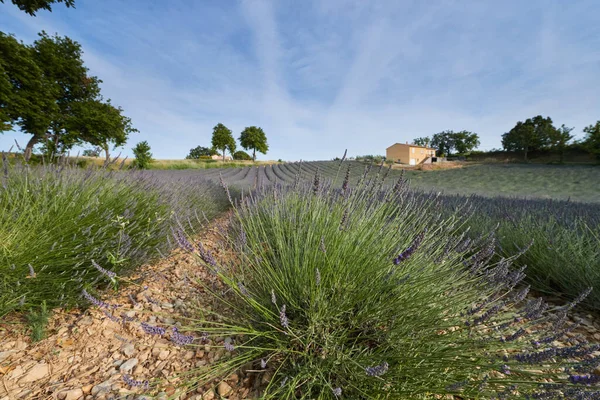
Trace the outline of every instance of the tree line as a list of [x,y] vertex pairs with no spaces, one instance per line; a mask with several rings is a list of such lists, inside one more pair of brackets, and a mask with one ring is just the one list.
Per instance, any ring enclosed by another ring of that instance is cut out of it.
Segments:
[[[110,99],[104,99],[100,89],[101,79],[90,74],[82,59],[82,46],[68,37],[52,36],[43,31],[38,34],[38,39],[29,45],[17,40],[14,35],[0,31],[0,133],[17,128],[23,133],[32,135],[24,150],[24,158],[29,161],[35,145],[40,144],[45,154],[64,154],[76,145],[88,144],[104,151],[107,160],[110,156],[110,148],[124,145],[130,133],[138,131],[132,126],[131,119],[125,116],[121,107],[113,105]],[[42,9],[51,11],[51,4],[64,2],[67,7],[74,7],[74,0],[12,0],[20,9],[31,15]]]
[[221,123],[218,123],[213,129],[213,131],[211,143],[212,147],[208,147],[198,146],[190,150],[186,159],[197,159],[208,156],[216,155],[219,151],[222,153],[223,161],[225,161],[226,152],[230,153],[233,159],[242,160],[256,160],[256,151],[266,155],[268,149],[268,145],[266,135],[262,128],[254,126],[247,127],[240,133],[239,140],[241,147],[248,151],[252,150],[252,156],[242,151],[236,151],[237,145],[231,130]]
[[[509,131],[502,135],[502,145],[504,151],[517,152],[522,152],[525,161],[527,161],[529,152],[540,150],[550,150],[556,152],[560,155],[560,163],[564,162],[564,155],[566,150],[575,146],[579,146],[597,157],[600,163],[600,121],[583,129],[585,136],[582,140],[576,141],[571,133],[575,129],[564,125],[558,128],[554,126],[551,118],[539,115],[519,122]],[[428,137],[419,137],[412,140],[415,145],[435,148],[437,156],[465,155],[469,154],[480,145],[479,134],[468,131],[455,132],[451,130],[447,130]]]

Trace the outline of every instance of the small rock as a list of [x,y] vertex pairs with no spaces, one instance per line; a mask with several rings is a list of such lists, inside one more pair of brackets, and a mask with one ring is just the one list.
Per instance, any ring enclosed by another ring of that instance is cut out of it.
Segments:
[[18,352],[15,350],[9,350],[7,351],[0,352],[0,362],[2,362],[4,361],[12,355],[13,354]]
[[217,388],[217,391],[220,396],[227,396],[232,393],[233,389],[227,382],[223,381],[221,382],[220,382]]
[[152,312],[160,312],[162,310],[160,306],[155,304],[152,304],[151,307]]
[[84,395],[83,390],[80,388],[75,389],[69,390],[66,394],[65,400],[77,400],[83,397]]
[[159,352],[158,358],[161,360],[166,360],[168,357],[170,353],[168,350],[163,350]]
[[210,388],[207,392],[202,395],[202,400],[214,400],[215,398],[215,392],[211,389]]
[[40,363],[33,366],[28,372],[19,382],[21,384],[34,382],[46,376],[49,372],[49,365]]
[[86,395],[90,394],[92,389],[93,385],[85,385],[87,386],[83,386],[82,389],[83,393]]
[[95,396],[100,393],[107,392],[110,390],[112,383],[108,380],[92,387],[91,392],[91,396]]
[[117,367],[121,366],[124,362],[124,360],[122,360],[118,359],[114,361],[112,365],[116,367]]
[[93,319],[91,316],[87,316],[78,321],[78,325],[83,326],[88,326],[93,324]]
[[136,313],[135,312],[134,310],[130,310],[124,313],[126,317],[130,318],[134,318]]
[[121,348],[122,353],[128,357],[132,357],[135,352],[135,347],[133,343],[125,343]]
[[132,358],[122,364],[119,368],[120,372],[123,373],[127,373],[131,371],[137,364],[138,363],[138,359],[136,358]]

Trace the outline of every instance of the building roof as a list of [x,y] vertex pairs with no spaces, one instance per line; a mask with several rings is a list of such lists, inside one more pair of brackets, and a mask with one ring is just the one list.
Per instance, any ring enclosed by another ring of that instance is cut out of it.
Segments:
[[386,150],[396,145],[409,146],[409,147],[422,148],[430,150],[436,150],[436,149],[431,147],[421,146],[413,144],[401,143],[396,143],[386,148]]

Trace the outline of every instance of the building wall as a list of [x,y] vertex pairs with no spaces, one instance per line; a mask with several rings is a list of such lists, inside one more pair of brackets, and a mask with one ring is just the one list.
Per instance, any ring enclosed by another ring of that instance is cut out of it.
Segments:
[[399,162],[404,164],[415,165],[419,164],[429,157],[435,156],[435,150],[418,147],[413,146],[405,144],[395,144],[386,149],[386,158],[395,162]]

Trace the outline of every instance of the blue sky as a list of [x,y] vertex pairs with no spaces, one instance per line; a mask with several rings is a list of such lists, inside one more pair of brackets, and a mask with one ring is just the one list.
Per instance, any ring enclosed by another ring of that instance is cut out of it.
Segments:
[[[76,10],[57,4],[52,12],[40,11],[37,17],[30,17],[11,4],[0,4],[0,28],[31,44],[40,30],[69,36],[83,45],[85,62],[92,74],[101,78],[103,95],[122,107],[140,132],[131,136],[122,154],[131,154],[130,148],[138,141],[148,140],[156,158],[182,159],[193,146],[210,144],[212,127],[220,122],[232,129],[236,138],[245,126],[260,125],[268,136],[270,151],[260,159],[309,160],[339,157],[347,147],[349,154],[383,154],[389,145],[448,129],[474,131],[480,135],[483,149],[500,148],[500,136],[517,122],[538,114],[551,116],[556,125],[573,126],[580,137],[582,128],[600,119],[600,23],[600,1],[541,0],[515,1],[281,0],[213,0],[197,1],[173,0],[76,0]],[[30,136],[8,132],[0,136],[0,149],[8,149],[16,138],[23,145]]]

